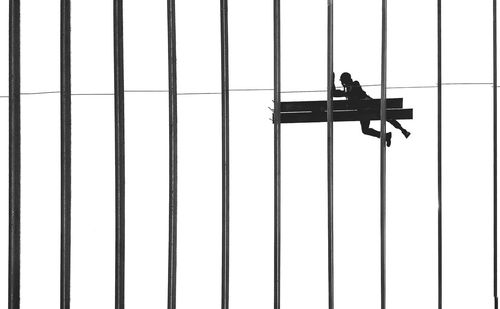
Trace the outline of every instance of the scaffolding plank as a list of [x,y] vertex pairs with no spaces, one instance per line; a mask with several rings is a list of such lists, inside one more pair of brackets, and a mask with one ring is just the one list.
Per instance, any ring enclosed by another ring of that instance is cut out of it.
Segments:
[[[305,111],[318,112],[322,112],[326,111],[326,101],[297,101],[293,102],[281,102],[281,112],[296,112]],[[359,108],[380,109],[380,99],[369,99],[365,100],[333,100],[333,110],[350,110]],[[387,108],[403,108],[403,98],[392,98],[387,100]]]
[[[376,110],[354,111],[350,110],[346,111],[333,111],[333,121],[338,122],[372,120],[380,120],[380,112]],[[327,116],[326,112],[298,112],[294,113],[281,113],[281,123],[299,123],[322,122],[327,122]],[[404,120],[413,119],[413,109],[387,109],[387,120]]]

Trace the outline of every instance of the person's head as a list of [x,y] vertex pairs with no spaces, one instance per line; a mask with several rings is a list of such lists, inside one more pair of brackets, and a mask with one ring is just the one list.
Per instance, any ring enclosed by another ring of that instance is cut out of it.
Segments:
[[341,82],[344,87],[348,87],[348,86],[352,85],[353,81],[350,74],[351,73],[345,72],[341,74],[340,79]]

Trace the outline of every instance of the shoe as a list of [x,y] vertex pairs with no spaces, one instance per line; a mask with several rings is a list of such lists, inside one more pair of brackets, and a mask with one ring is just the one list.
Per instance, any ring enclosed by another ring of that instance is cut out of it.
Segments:
[[412,134],[406,130],[405,130],[402,132],[405,137],[406,138],[407,138]]
[[392,133],[390,132],[386,134],[386,142],[388,148],[389,146],[390,148],[391,144]]

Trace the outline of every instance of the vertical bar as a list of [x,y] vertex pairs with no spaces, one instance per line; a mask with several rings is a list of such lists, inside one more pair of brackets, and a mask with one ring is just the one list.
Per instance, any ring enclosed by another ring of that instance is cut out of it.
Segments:
[[71,243],[71,40],[70,31],[71,25],[70,0],[61,0],[61,41],[60,50],[61,58],[61,123],[61,240],[60,275],[60,309],[70,309],[70,281]]
[[19,309],[20,305],[20,199],[21,182],[20,179],[21,164],[20,151],[20,144],[21,140],[20,135],[20,0],[10,0],[9,7],[9,245],[8,298],[8,309]]
[[494,147],[493,156],[493,167],[494,165],[493,174],[493,203],[494,211],[493,215],[494,219],[494,233],[493,237],[494,243],[494,254],[493,258],[494,268],[493,284],[494,294],[494,308],[498,309],[498,243],[498,221],[497,217],[498,213],[497,201],[498,197],[497,192],[497,166],[498,168],[497,159],[498,150],[497,152],[497,89],[498,85],[497,76],[497,1],[493,0],[493,149]]
[[168,20],[168,53],[169,75],[169,249],[168,272],[168,309],[176,309],[176,292],[177,258],[177,74],[176,51],[176,36],[175,13],[175,0],[167,0]]
[[115,120],[115,174],[116,230],[115,239],[116,243],[115,252],[115,309],[124,309],[125,259],[125,159],[124,116],[124,67],[123,44],[123,0],[114,0],[114,76]]
[[380,110],[381,120],[380,157],[381,161],[380,166],[380,216],[381,238],[381,308],[386,309],[386,102],[387,80],[387,0],[382,0],[382,58],[381,65],[381,103]]
[[328,287],[329,309],[334,309],[334,200],[333,192],[334,188],[333,177],[334,172],[333,167],[333,103],[332,101],[333,97],[332,91],[333,82],[332,78],[333,70],[333,21],[334,15],[333,4],[333,0],[328,0],[328,9],[327,50],[327,70],[328,68],[327,77],[327,157],[328,207]]
[[221,92],[222,130],[222,220],[222,260],[221,309],[229,309],[229,234],[230,230],[229,219],[230,204],[229,197],[229,137],[229,74],[228,51],[228,5],[227,0],[220,0],[221,36]]
[[281,121],[280,117],[281,107],[281,23],[280,0],[274,0],[274,87],[274,309],[280,309],[280,296],[281,286],[280,282],[281,272]]
[[441,11],[441,0],[437,0],[437,16],[438,20],[437,39],[437,58],[438,66],[437,70],[438,88],[437,87],[438,97],[438,129],[438,181],[438,308],[442,309],[442,41],[441,32],[442,28]]

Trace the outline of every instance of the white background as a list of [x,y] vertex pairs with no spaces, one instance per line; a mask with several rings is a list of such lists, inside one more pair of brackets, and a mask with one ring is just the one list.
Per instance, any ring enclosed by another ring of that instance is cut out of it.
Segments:
[[[443,93],[444,199],[444,308],[492,308],[492,87],[486,86],[446,86]],[[388,97],[404,97],[404,105],[414,109],[414,120],[402,122],[413,134],[407,141],[393,129],[393,145],[388,151],[387,308],[437,308],[437,238],[436,89],[389,90]],[[273,127],[270,121],[273,91],[231,92],[231,247],[230,304],[232,308],[273,308]],[[126,94],[126,308],[165,308],[167,300],[168,186],[168,98],[166,93]],[[221,164],[220,95],[179,96],[179,169],[178,308],[220,308]],[[113,96],[73,96],[73,185],[72,308],[111,308],[114,300],[114,165]],[[283,125],[282,308],[327,308],[326,124],[319,124]],[[59,222],[60,218],[59,95],[22,95],[22,243],[21,296],[23,308],[57,308],[59,300]],[[340,309],[380,307],[379,213],[379,140],[362,135],[358,122],[335,124],[335,305]],[[388,86],[436,85],[436,1],[388,0]],[[443,82],[492,82],[492,1],[443,0]],[[326,90],[326,0],[282,0],[282,66],[283,90]],[[177,2],[178,74],[179,92],[218,92],[220,84],[219,0],[186,0]],[[166,1],[153,0],[124,1],[125,83],[127,90],[166,90],[168,85]],[[230,57],[230,88],[273,88],[273,45],[272,0],[229,1]],[[72,84],[74,93],[113,93],[112,1],[76,0],[72,2]],[[335,72],[349,71],[363,85],[380,83],[381,2],[369,0],[335,0]],[[59,90],[59,1],[22,0],[22,92]],[[3,206],[0,215],[0,279],[0,304],[7,304],[8,192],[8,99],[0,98],[0,196]],[[0,95],[8,96],[8,1],[0,1]],[[283,100],[325,99],[325,92],[283,95]],[[364,88],[373,97],[379,97],[379,87]]]

